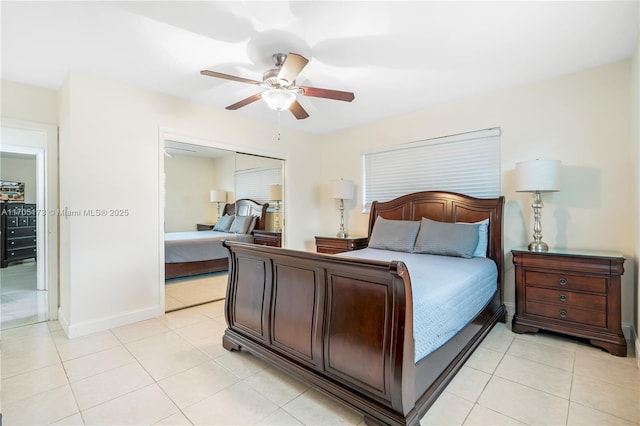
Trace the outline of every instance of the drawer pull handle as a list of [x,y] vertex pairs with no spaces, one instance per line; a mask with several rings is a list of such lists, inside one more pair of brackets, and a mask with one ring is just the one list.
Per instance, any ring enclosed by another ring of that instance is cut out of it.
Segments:
[[567,296],[565,295],[560,295],[560,301],[564,302],[565,301],[567,300]]
[[565,286],[567,284],[567,280],[565,278],[561,278],[559,279],[559,283],[561,286]]
[[567,316],[567,312],[563,310],[561,311],[560,312],[560,317],[562,318],[566,318]]

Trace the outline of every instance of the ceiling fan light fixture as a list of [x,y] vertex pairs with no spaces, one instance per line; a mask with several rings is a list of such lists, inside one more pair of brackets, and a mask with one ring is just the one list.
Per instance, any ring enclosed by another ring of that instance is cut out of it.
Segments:
[[262,92],[262,97],[269,107],[274,110],[279,111],[285,110],[289,108],[296,98],[295,94],[287,90],[283,89],[270,89]]

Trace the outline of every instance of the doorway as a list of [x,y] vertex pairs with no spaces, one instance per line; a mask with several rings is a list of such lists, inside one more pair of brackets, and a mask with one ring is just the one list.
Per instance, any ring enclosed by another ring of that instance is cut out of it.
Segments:
[[[24,197],[5,196],[3,202],[3,223],[11,229],[2,233],[3,260],[0,275],[2,281],[0,325],[2,329],[49,320],[57,318],[58,296],[57,265],[57,127],[52,125],[2,119],[2,144],[0,148],[0,179],[24,184]],[[26,251],[31,251],[31,256],[24,255]],[[14,250],[10,250],[12,246],[19,246]]]

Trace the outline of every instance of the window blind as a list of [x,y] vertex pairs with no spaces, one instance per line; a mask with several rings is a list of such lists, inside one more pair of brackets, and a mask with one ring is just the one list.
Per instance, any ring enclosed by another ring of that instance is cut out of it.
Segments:
[[282,184],[282,168],[273,168],[271,169],[254,169],[235,172],[235,183],[236,199],[248,198],[260,203],[269,202],[269,189],[270,185],[278,184]]
[[436,190],[450,191],[481,198],[492,198],[500,195],[500,128],[488,129],[415,142],[387,150],[363,154],[363,173],[364,209],[368,210],[373,201],[387,201],[402,195],[419,191]]

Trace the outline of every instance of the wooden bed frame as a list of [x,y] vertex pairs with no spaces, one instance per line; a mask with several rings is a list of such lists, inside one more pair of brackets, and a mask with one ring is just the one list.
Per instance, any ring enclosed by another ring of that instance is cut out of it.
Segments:
[[[174,263],[165,263],[165,279],[189,276],[214,272],[223,271],[228,270],[228,257],[202,261]],[[266,224],[266,214],[269,203],[262,204],[250,199],[241,199],[233,203],[227,203],[223,210],[223,215],[227,214],[232,215],[236,214],[236,206],[239,215],[246,216],[254,215],[259,217],[256,222],[255,229],[264,229]]]
[[498,280],[495,296],[477,317],[444,345],[415,364],[414,356],[412,289],[407,270],[403,262],[382,262],[260,246],[237,242],[224,242],[231,255],[225,312],[228,327],[223,337],[223,346],[229,350],[245,349],[324,392],[363,414],[367,424],[417,424],[481,341],[498,321],[504,322],[506,315],[502,292],[503,251],[502,244],[502,214],[504,198],[480,199],[447,192],[421,192],[403,196],[388,202],[374,202],[371,207],[368,233],[370,237],[376,218],[419,221],[422,217],[445,222],[476,222],[490,218],[487,256],[497,262]]

